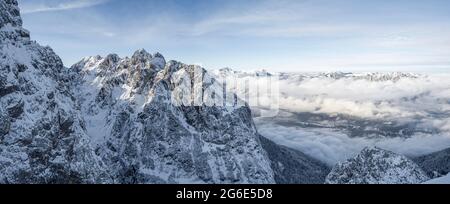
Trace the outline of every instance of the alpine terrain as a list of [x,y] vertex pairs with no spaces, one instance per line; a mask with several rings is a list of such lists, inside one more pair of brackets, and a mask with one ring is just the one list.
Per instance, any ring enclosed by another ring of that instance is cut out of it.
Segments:
[[347,161],[336,165],[326,179],[326,183],[331,184],[415,184],[424,182],[430,179],[428,177],[425,173],[419,166],[407,158],[403,156],[384,150],[374,147],[370,148],[366,148],[358,155],[354,158],[350,159]]
[[[432,153],[448,147],[450,122],[449,89],[444,79],[406,73],[374,73],[358,74],[337,72],[316,74],[270,73],[266,71],[246,72],[234,71],[228,68],[209,72],[200,66],[167,60],[159,53],[150,54],[144,49],[137,50],[129,57],[113,55],[85,57],[70,67],[65,67],[61,59],[49,46],[42,46],[30,39],[30,32],[22,27],[22,20],[17,0],[0,0],[0,184],[257,184],[378,184],[382,183],[395,184],[423,183],[434,177],[433,183],[447,182],[450,162],[448,150]],[[281,91],[278,104],[266,103],[271,108],[276,107],[277,116],[263,117],[267,107],[251,107],[242,95],[251,99],[271,95],[244,90],[248,93],[226,93],[230,86],[221,80],[230,76],[245,81],[261,82],[259,76],[279,77]],[[374,147],[379,145],[400,154]],[[355,158],[347,160],[365,147]],[[412,148],[402,148],[410,143]],[[366,87],[363,94],[359,87]],[[410,88],[418,83],[421,87]],[[410,154],[410,149],[419,153]]]
[[[0,0],[0,23],[0,79],[0,183],[275,183],[275,177],[268,154],[263,148],[248,106],[213,106],[185,104],[177,105],[171,101],[181,86],[194,85],[193,89],[204,92],[222,90],[203,68],[174,61],[167,62],[161,54],[150,54],[143,50],[136,51],[132,57],[121,58],[117,55],[111,54],[105,57],[97,56],[85,58],[70,68],[64,67],[60,58],[48,47],[44,47],[31,40],[29,32],[23,28],[17,0]],[[298,182],[324,182],[318,178]]]

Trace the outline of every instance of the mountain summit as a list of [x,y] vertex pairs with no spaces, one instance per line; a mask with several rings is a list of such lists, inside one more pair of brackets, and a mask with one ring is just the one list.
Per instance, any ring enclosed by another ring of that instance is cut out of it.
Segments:
[[[172,94],[182,83],[191,84],[191,81],[180,82],[175,80],[185,73],[192,77],[194,72],[201,73],[198,77],[204,77],[212,82],[206,71],[202,68],[173,61],[167,62],[160,53],[152,55],[144,50],[137,50],[131,58],[122,58],[114,54],[85,58],[70,69],[63,66],[61,59],[48,47],[43,47],[29,39],[28,31],[21,27],[22,23],[16,0],[0,0],[0,166],[0,183],[274,183],[274,176],[267,154],[261,144],[248,107],[194,106],[175,106],[171,100]],[[213,87],[212,83],[205,83],[200,88],[204,90]]]
[[0,0],[0,7],[0,103],[0,171],[0,183],[98,183],[107,181],[105,167],[95,154],[90,144],[90,139],[84,130],[84,122],[77,109],[77,102],[69,85],[70,77],[69,71],[64,67],[60,58],[48,47],[43,47],[29,39],[28,31],[23,29],[16,0]]
[[425,173],[419,166],[406,157],[375,147],[370,147],[364,149],[360,154],[355,157],[337,165],[333,169],[326,179],[326,183],[331,184],[417,184],[429,180],[428,176]]
[[[72,89],[77,91],[76,97],[80,102],[81,112],[85,119],[86,133],[92,138],[96,152],[110,169],[114,169],[111,174],[115,181],[122,183],[273,183],[274,179],[269,160],[261,144],[248,107],[194,106],[176,106],[171,101],[172,94],[180,85],[194,83],[194,78],[184,82],[175,81],[183,74],[190,76],[200,73],[200,78],[208,78],[207,73],[203,68],[174,61],[166,62],[161,54],[152,55],[143,50],[138,50],[129,58],[117,58],[117,54],[104,57],[87,57],[70,68],[77,72]],[[204,83],[202,89],[209,89],[210,84]]]
[[4,0],[0,2],[0,8],[2,12],[0,14],[0,27],[4,27],[5,25],[9,24],[14,27],[21,27],[22,25],[22,20],[20,16],[20,12],[18,6],[17,0]]

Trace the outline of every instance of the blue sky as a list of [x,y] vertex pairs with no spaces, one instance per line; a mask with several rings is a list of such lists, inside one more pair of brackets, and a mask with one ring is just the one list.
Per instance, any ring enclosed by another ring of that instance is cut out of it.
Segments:
[[124,56],[131,56],[134,50],[144,48],[150,52],[160,52],[168,59],[178,60],[192,64],[198,64],[210,69],[226,67],[245,70],[264,69],[275,71],[387,71],[450,72],[450,1],[445,0],[201,0],[19,0],[25,27],[31,31],[33,39],[44,45],[50,45],[62,58],[67,67],[84,57],[92,55],[114,53]]

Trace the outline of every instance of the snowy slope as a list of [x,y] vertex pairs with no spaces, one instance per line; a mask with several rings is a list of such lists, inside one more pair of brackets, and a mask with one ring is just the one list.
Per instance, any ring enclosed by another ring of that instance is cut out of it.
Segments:
[[76,108],[76,100],[68,85],[67,72],[58,56],[48,47],[43,47],[30,40],[29,32],[23,28],[16,0],[0,0],[0,122],[0,183],[101,183],[107,180],[102,162],[96,157],[90,144],[90,139],[83,129],[83,121]]
[[425,184],[450,184],[450,174],[449,174],[446,176],[441,177],[434,179],[430,180],[424,183]]
[[[30,40],[29,32],[21,27],[22,23],[16,0],[0,0],[0,122],[0,183],[274,183],[273,173],[267,156],[261,145],[248,107],[190,106],[176,106],[170,101],[172,92],[180,85],[175,79],[185,73],[192,74],[195,70],[207,77],[206,71],[199,67],[187,65],[173,61],[166,64],[164,57],[158,53],[152,55],[143,50],[139,50],[130,58],[121,58],[116,55],[100,56],[85,58],[70,69],[64,67],[59,57],[48,47],[43,47]],[[206,88],[218,89],[209,78],[210,83],[205,84]],[[191,84],[190,80],[182,82]]]

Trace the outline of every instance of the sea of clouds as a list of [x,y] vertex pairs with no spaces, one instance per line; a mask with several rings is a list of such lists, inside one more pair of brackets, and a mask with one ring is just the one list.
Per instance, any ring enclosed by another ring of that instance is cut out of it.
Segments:
[[361,151],[364,147],[371,146],[376,146],[402,154],[409,156],[418,156],[430,153],[450,147],[450,134],[439,134],[433,135],[419,134],[409,138],[376,138],[350,137],[339,130],[333,129],[289,127],[276,124],[266,121],[260,121],[256,119],[259,133],[279,144],[287,146],[301,151],[330,165],[334,165],[338,162],[343,161],[354,156]]
[[[450,147],[450,74],[418,75],[412,74],[404,76],[400,73],[378,74],[374,77],[366,77],[374,74],[352,74],[338,77],[318,74],[283,74],[279,82],[280,92],[278,103],[282,114],[271,118],[254,118],[260,133],[280,144],[300,150],[331,165],[355,155],[366,146],[376,146],[409,156],[418,156],[441,150]],[[415,126],[436,131],[430,134],[418,132],[406,137],[350,137],[347,132],[341,129],[332,127],[324,128],[303,127],[285,123],[277,123],[277,119],[290,120],[300,120],[294,117],[290,118],[287,113],[307,113],[333,115],[343,115],[357,119],[383,121],[394,121],[400,123],[414,123]],[[253,106],[254,110],[259,108]]]
[[416,78],[406,77],[394,80],[382,80],[376,81],[349,77],[338,79],[327,77],[321,77],[298,80],[294,79],[286,79],[280,81],[280,87],[282,95],[280,99],[280,108],[296,112],[341,113],[359,117],[381,118],[390,117],[402,118],[400,117],[428,116],[433,113],[450,113],[450,75],[420,75]]
[[392,121],[412,121],[424,127],[440,130],[435,134],[427,134],[419,133],[407,138],[382,138],[351,137],[339,129],[327,128],[304,128],[292,126],[285,126],[274,123],[270,120],[256,120],[260,134],[272,139],[281,144],[298,149],[331,165],[355,155],[366,146],[376,146],[411,156],[422,155],[450,147],[450,75],[445,74],[435,75],[419,75],[415,77],[404,77],[382,80],[359,79],[354,77],[335,78],[331,77],[308,77],[304,78],[293,75],[280,81],[280,108],[290,112],[301,112],[348,115],[357,118]]

